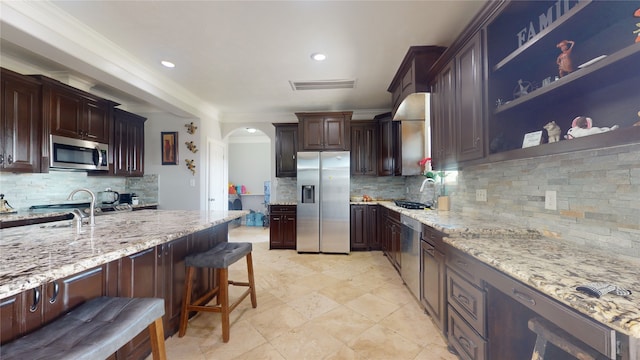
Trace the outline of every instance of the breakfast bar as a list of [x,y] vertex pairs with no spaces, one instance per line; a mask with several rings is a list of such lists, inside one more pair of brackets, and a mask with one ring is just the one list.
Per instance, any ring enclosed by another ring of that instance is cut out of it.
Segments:
[[[0,309],[2,316],[1,342],[5,343],[32,331],[40,327],[88,300],[98,296],[149,297],[165,298],[165,336],[177,331],[181,291],[175,291],[184,285],[184,258],[189,254],[206,250],[218,243],[227,241],[229,222],[245,215],[248,211],[218,211],[210,212],[171,210],[142,210],[98,217],[94,227],[86,225],[77,230],[72,220],[10,228],[0,230]],[[125,355],[142,356],[150,351],[148,335],[142,334],[120,350]],[[195,293],[202,294],[214,286],[213,274],[204,271],[197,274]]]

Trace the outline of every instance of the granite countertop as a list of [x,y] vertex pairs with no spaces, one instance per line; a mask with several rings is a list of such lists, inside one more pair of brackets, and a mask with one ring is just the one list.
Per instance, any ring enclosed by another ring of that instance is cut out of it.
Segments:
[[134,212],[125,212],[96,217],[96,227],[83,226],[79,233],[72,224],[72,220],[58,221],[49,223],[9,228],[0,230],[0,299],[13,295],[51,281],[65,277],[170,241],[195,232],[239,218],[250,212],[244,210],[203,212],[180,210],[141,210]]
[[[557,239],[541,238],[534,239],[510,238],[472,238],[452,237],[443,239],[448,244],[466,253],[484,263],[510,276],[560,302],[615,330],[640,340],[640,259],[614,255]],[[607,282],[631,291],[632,295],[624,296],[609,294],[596,298],[575,290],[576,286],[592,282]]]
[[[12,213],[0,214],[0,222],[8,222],[24,220],[38,219],[68,215],[71,214],[71,209],[61,209],[54,211],[43,211],[21,210],[16,211],[18,212]],[[132,209],[143,208],[154,206],[158,206],[158,203],[144,203],[146,204],[131,205]]]

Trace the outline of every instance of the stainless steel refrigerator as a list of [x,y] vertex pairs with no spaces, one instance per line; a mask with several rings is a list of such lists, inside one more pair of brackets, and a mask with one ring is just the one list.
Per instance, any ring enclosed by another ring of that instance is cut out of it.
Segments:
[[350,253],[350,153],[345,151],[325,151],[323,152],[297,152],[297,252]]

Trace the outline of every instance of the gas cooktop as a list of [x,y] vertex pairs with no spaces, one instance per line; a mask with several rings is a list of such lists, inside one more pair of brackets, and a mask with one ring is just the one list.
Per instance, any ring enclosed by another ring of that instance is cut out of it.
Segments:
[[395,202],[396,206],[398,206],[407,209],[421,209],[430,208],[434,204],[430,203],[424,203],[408,201],[398,200],[393,201]]

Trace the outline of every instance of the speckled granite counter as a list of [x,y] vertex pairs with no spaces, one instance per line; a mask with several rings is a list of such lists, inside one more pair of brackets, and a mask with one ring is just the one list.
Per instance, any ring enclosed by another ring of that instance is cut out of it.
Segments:
[[[60,216],[69,215],[70,211],[69,210],[47,211],[39,211],[21,210],[16,213],[0,214],[0,223],[5,222],[11,222],[16,221],[37,219],[48,218],[52,218]],[[154,206],[158,206],[158,203],[144,203],[146,204],[132,205],[132,209],[138,209],[150,207]]]
[[[640,260],[633,258],[625,258],[554,239],[543,238],[533,239],[501,238],[497,239],[477,238],[452,238],[444,238],[445,243],[463,251],[482,262],[524,283],[558,301],[621,333],[640,339]],[[611,294],[604,295],[600,298],[594,298],[576,290],[576,286],[591,282],[607,282],[632,291],[631,295],[624,297]]]
[[35,287],[123,257],[210,227],[221,224],[246,215],[249,211],[223,211],[206,213],[198,211],[142,210],[134,212],[125,212],[96,217],[96,227],[85,226],[79,232],[71,225],[71,220],[10,228],[0,230],[0,299]]
[[402,208],[389,201],[381,201],[377,202],[368,202],[363,204],[379,204],[397,212],[415,219],[435,229],[451,236],[464,237],[475,237],[500,236],[509,237],[514,236],[532,238],[538,238],[542,236],[540,232],[531,229],[514,227],[513,224],[497,222],[495,218],[489,216],[485,217],[471,217],[454,212],[431,210],[415,210]]

